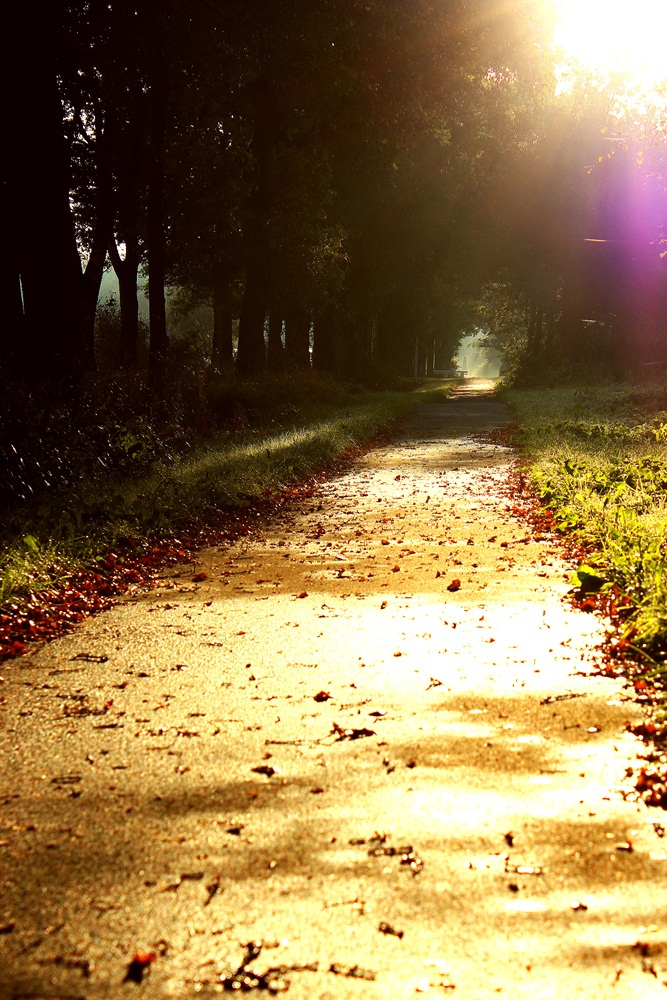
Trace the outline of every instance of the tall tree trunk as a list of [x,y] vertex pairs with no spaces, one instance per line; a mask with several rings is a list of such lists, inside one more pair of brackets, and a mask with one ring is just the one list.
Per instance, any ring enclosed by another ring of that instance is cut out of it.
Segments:
[[549,296],[549,300],[546,313],[545,351],[550,352],[554,344],[556,332],[556,304],[555,295],[552,291]]
[[250,149],[252,169],[248,178],[247,219],[245,229],[246,259],[246,278],[239,322],[237,368],[242,377],[251,377],[261,372],[266,360],[264,325],[267,308],[269,269],[268,242],[268,225],[271,208],[271,171],[278,134],[278,113],[275,96],[271,86],[265,79],[255,82],[253,94],[255,122],[255,129]]
[[527,352],[529,357],[534,357],[536,353],[536,340],[537,318],[538,311],[535,299],[531,298],[528,311],[527,334]]
[[58,92],[55,53],[63,15],[63,2],[56,0],[40,9],[38,18],[30,5],[14,4],[5,13],[3,21],[4,40],[2,84],[7,163],[8,198],[14,214],[18,264],[22,287],[25,324],[25,353],[29,362],[25,373],[37,377],[56,377],[73,372],[80,366],[82,350],[82,276],[69,197],[69,166],[68,151],[63,132],[63,112]]
[[120,358],[122,367],[129,368],[136,366],[138,358],[139,312],[137,287],[140,256],[135,238],[128,239],[125,248],[125,259],[121,258],[114,239],[109,245],[109,252],[113,268],[118,280],[119,290],[121,329],[120,334]]
[[10,208],[8,187],[5,176],[0,176],[0,231],[4,235],[0,241],[0,360],[7,363],[12,369],[19,360],[20,346],[23,342],[23,310],[20,275],[15,253],[16,239],[13,215]]
[[331,306],[323,309],[316,313],[313,320],[313,366],[316,370],[333,374],[337,371],[337,340],[339,332],[339,318],[336,310]]
[[294,308],[285,314],[285,358],[287,366],[294,369],[303,370],[310,369],[309,335],[310,331],[310,313],[304,308]]
[[95,346],[94,342],[96,313],[100,289],[103,276],[111,225],[111,218],[110,213],[107,219],[97,221],[94,242],[89,259],[84,271],[82,280],[83,286],[83,317],[82,321],[83,351],[84,364],[87,370],[95,370]]
[[435,338],[429,338],[428,342],[426,364],[426,373],[428,376],[432,376],[434,367],[434,359],[436,347]]
[[82,335],[85,368],[92,371],[95,366],[94,336],[96,311],[109,243],[113,233],[112,185],[108,146],[108,141],[102,119],[100,105],[96,109],[95,178],[95,206],[96,210],[95,227],[90,255],[83,274],[83,306]]
[[267,271],[263,263],[264,247],[260,247],[254,259],[247,264],[243,298],[239,320],[238,347],[236,363],[238,372],[242,377],[251,378],[262,370],[265,364],[265,355],[264,326],[266,315],[266,299]]
[[164,192],[165,182],[166,127],[168,94],[166,62],[162,53],[157,53],[150,93],[150,130],[147,203],[148,281],[149,315],[149,379],[154,388],[161,389],[165,374],[168,346],[168,337],[166,319],[165,281],[166,263],[165,202]]
[[230,286],[226,276],[219,279],[214,286],[213,293],[213,306],[214,318],[211,360],[214,371],[219,372],[229,370],[233,367],[233,317]]
[[86,370],[91,371],[95,370],[95,321],[100,288],[104,270],[104,257],[100,264],[91,254],[83,275],[82,314],[83,364]]
[[279,310],[275,309],[269,313],[268,328],[267,363],[269,370],[273,373],[281,372],[284,367],[284,350],[282,338],[283,319]]
[[583,338],[582,318],[585,314],[583,307],[584,295],[583,290],[585,279],[585,261],[582,254],[578,259],[573,260],[564,280],[560,302],[560,316],[556,325],[559,354],[562,360],[570,362],[580,360],[584,355],[582,342]]

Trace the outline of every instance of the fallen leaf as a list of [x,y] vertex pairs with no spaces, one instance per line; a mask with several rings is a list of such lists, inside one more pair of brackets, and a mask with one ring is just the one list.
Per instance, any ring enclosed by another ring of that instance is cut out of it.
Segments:
[[315,702],[324,702],[330,700],[332,696],[331,696],[329,692],[323,691],[319,691],[314,697]]
[[289,980],[283,977],[289,972],[318,971],[318,964],[296,965],[271,967],[261,974],[248,968],[251,962],[258,957],[264,946],[264,942],[249,942],[244,945],[245,951],[245,956],[236,971],[227,976],[220,976],[218,982],[222,985],[225,992],[241,993],[256,990],[265,990],[273,995],[284,992],[289,988]]
[[455,592],[461,590],[461,583],[460,579],[454,579],[448,584],[446,589],[450,592]]
[[333,734],[337,734],[337,741],[346,739],[353,740],[376,735],[375,731],[365,728],[350,728],[344,729],[334,722],[331,732]]
[[141,983],[144,976],[150,969],[151,964],[156,960],[157,956],[156,952],[147,952],[145,953],[137,953],[133,958],[128,965],[125,977],[124,982],[131,981],[129,982]]
[[380,922],[378,929],[382,934],[395,936],[401,939],[404,937],[404,931],[395,929],[393,926],[385,922]]
[[269,765],[261,765],[251,768],[253,772],[270,777],[280,773],[279,770]]
[[378,975],[373,971],[364,969],[356,965],[351,967],[346,967],[335,963],[329,966],[329,972],[338,975],[350,978],[355,978],[370,981],[374,981]]
[[210,905],[212,899],[220,891],[220,875],[217,875],[206,887],[207,897],[203,905],[206,906]]
[[202,582],[208,578],[206,572],[201,572],[192,577],[192,582],[196,583],[198,582]]

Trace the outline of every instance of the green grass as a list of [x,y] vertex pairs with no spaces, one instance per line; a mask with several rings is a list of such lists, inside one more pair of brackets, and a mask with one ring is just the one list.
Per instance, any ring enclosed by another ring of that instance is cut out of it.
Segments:
[[623,640],[646,661],[667,665],[667,390],[625,384],[564,389],[510,390],[503,394],[519,422],[519,441],[528,463],[532,486],[544,505],[551,510],[555,527],[574,533],[591,550],[586,564],[577,575],[584,591],[601,589],[620,594],[619,604],[623,610]]
[[405,391],[371,392],[321,379],[299,376],[237,387],[218,397],[218,405],[231,411],[228,423],[232,428],[201,441],[189,455],[152,463],[152,468],[136,475],[118,474],[86,481],[35,504],[14,519],[0,557],[0,605],[20,601],[67,578],[80,565],[94,565],[97,558],[124,537],[144,540],[214,523],[226,510],[243,508],[329,467],[337,458],[366,441],[409,410],[416,401],[441,402],[451,393],[454,382],[409,384]]

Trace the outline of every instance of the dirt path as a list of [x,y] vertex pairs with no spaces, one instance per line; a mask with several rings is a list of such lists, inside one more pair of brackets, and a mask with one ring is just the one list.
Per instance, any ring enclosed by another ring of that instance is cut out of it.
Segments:
[[205,997],[225,989],[222,979],[241,964],[244,942],[264,942],[250,969],[318,965],[268,976],[258,986],[287,987],[293,998],[509,997],[516,998],[647,998],[667,996],[666,843],[652,825],[662,818],[620,796],[626,766],[633,766],[638,742],[623,729],[636,712],[620,682],[589,676],[601,625],[561,602],[568,574],[548,540],[530,538],[512,516],[502,491],[510,459],[505,448],[476,441],[471,433],[501,425],[508,417],[481,384],[471,382],[448,404],[418,408],[402,442],[372,452],[348,474],[323,486],[309,507],[253,539],[203,554],[201,566],[182,568],[155,591],[126,602],[37,653],[6,665],[1,687],[0,886],[0,998]]

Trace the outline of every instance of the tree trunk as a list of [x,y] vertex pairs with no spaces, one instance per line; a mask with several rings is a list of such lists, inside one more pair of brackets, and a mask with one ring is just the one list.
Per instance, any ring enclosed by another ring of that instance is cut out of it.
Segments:
[[11,369],[19,360],[20,346],[23,342],[23,310],[20,275],[15,254],[16,237],[14,232],[13,219],[8,202],[7,184],[0,177],[0,230],[3,236],[0,242],[0,360],[9,364]]
[[108,246],[113,233],[112,185],[108,149],[108,141],[102,121],[101,109],[98,104],[96,109],[95,176],[96,191],[95,196],[95,227],[90,255],[83,274],[83,310],[82,331],[84,358],[84,365],[89,370],[93,370],[95,366],[94,333],[95,329],[95,317]]
[[570,270],[566,273],[560,300],[560,316],[556,325],[557,331],[558,349],[561,360],[569,362],[581,360],[584,354],[582,347],[583,332],[582,317],[586,314],[583,310],[583,287],[584,261],[581,257],[577,260],[573,261]]
[[168,336],[166,320],[165,280],[166,264],[165,197],[164,198],[167,106],[168,95],[166,62],[163,54],[157,53],[150,93],[149,151],[147,203],[148,285],[149,311],[149,380],[154,388],[159,390],[162,386],[165,374],[168,346]]
[[337,371],[337,340],[339,331],[338,316],[333,307],[329,307],[322,310],[315,315],[313,322],[314,339],[313,346],[313,366],[316,370],[333,374]]
[[121,328],[120,335],[120,359],[122,368],[130,368],[136,366],[138,358],[139,315],[137,283],[140,257],[135,240],[127,241],[125,251],[125,258],[121,259],[114,239],[109,246],[109,252],[113,267],[118,280],[119,290]]
[[284,350],[282,336],[283,319],[279,311],[274,310],[269,313],[268,328],[267,363],[269,370],[274,373],[282,371],[284,364]]
[[247,220],[245,225],[246,267],[245,285],[239,322],[237,368],[242,377],[251,377],[259,373],[265,365],[266,355],[264,336],[264,324],[267,308],[269,268],[268,249],[268,225],[272,203],[271,174],[278,133],[278,113],[275,95],[270,84],[263,79],[255,82],[253,90],[255,129],[250,149],[250,162],[252,166],[248,176]]
[[62,21],[62,3],[54,1],[41,9],[37,18],[31,5],[12,5],[5,14],[2,82],[7,165],[8,201],[14,216],[13,229],[17,239],[17,258],[23,296],[26,374],[35,377],[56,377],[70,373],[80,367],[82,350],[82,276],[69,197],[69,170],[68,151],[63,132],[63,113],[58,92],[55,54]]
[[435,338],[429,338],[428,345],[428,349],[426,361],[426,373],[428,376],[432,376],[434,367],[434,359],[436,347]]
[[[264,326],[266,314],[265,300],[266,294],[266,270],[261,259],[255,259],[247,265],[243,298],[239,320],[237,362],[237,370],[242,377],[251,378],[262,370],[265,364],[265,355]],[[259,252],[258,257],[263,257],[263,247]]]
[[95,320],[100,288],[104,270],[104,257],[100,264],[91,256],[83,275],[82,316],[83,364],[86,370],[91,371],[95,370],[95,346],[94,342],[95,328]]
[[217,372],[229,370],[233,367],[233,317],[230,288],[227,280],[223,278],[216,282],[213,291],[213,301],[214,321],[211,360],[213,370]]
[[285,359],[288,367],[299,370],[310,370],[310,352],[309,348],[310,316],[306,308],[296,308],[285,314]]

